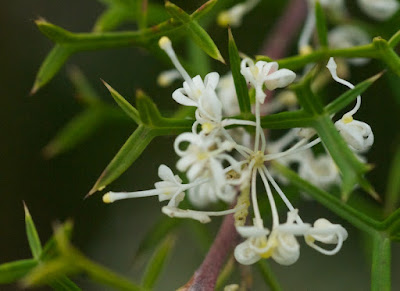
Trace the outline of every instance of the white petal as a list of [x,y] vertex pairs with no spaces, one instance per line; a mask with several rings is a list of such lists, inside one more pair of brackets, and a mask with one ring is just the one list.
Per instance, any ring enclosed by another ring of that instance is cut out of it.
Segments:
[[217,87],[219,80],[220,77],[218,73],[214,72],[210,72],[212,73],[207,74],[204,79],[204,84],[207,89],[210,89],[215,90]]
[[244,265],[249,265],[253,264],[262,258],[250,247],[250,242],[247,240],[236,246],[234,253],[235,259],[240,263]]
[[267,75],[265,83],[268,90],[273,90],[277,88],[282,88],[287,86],[295,80],[296,75],[293,71],[286,69],[281,69],[269,75]]
[[192,165],[196,162],[197,159],[195,155],[189,154],[184,156],[180,159],[179,159],[176,165],[176,167],[179,171],[184,172]]
[[341,118],[335,124],[336,128],[337,128],[344,139],[354,150],[360,152],[364,152],[368,150],[372,145],[374,141],[374,136],[372,132],[371,127],[367,124],[363,122],[355,120],[347,123],[343,122]]
[[173,173],[171,169],[167,166],[163,164],[161,164],[158,169],[158,175],[160,178],[161,179],[165,181],[175,182],[175,178]]
[[191,99],[184,94],[186,93],[185,89],[180,88],[176,90],[175,90],[172,95],[172,98],[178,103],[185,106],[193,106],[197,107],[197,102]]

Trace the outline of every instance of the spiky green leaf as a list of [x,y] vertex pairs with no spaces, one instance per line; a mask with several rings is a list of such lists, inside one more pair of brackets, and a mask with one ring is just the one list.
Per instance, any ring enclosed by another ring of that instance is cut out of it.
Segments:
[[36,229],[35,225],[28,209],[28,208],[24,202],[25,220],[25,222],[26,232],[29,244],[32,254],[35,259],[38,259],[40,256],[42,251],[42,247],[39,236]]
[[187,31],[190,38],[211,57],[225,64],[225,62],[221,54],[216,45],[212,39],[209,35],[198,23],[194,18],[188,14],[182,9],[171,2],[167,1],[165,4],[166,9],[171,16],[179,22],[182,23]]
[[118,105],[128,116],[134,120],[136,124],[141,124],[141,120],[139,114],[139,113],[136,108],[131,105],[126,99],[110,86],[109,84],[102,80],[103,83],[111,94],[115,101]]
[[24,276],[38,264],[38,261],[34,259],[27,259],[25,260],[21,260],[13,262],[5,263],[0,265],[0,284],[6,284],[15,282],[20,279]]
[[228,30],[229,36],[229,53],[230,65],[235,86],[237,98],[242,115],[246,116],[251,113],[251,107],[247,84],[245,79],[240,72],[240,65],[241,61],[235,41],[232,34],[231,29]]
[[91,195],[97,191],[104,189],[105,187],[119,177],[125,170],[129,168],[132,164],[141,154],[154,137],[152,130],[140,124],[138,127],[128,139],[116,155],[108,165],[99,178],[93,187],[90,191],[88,195]]

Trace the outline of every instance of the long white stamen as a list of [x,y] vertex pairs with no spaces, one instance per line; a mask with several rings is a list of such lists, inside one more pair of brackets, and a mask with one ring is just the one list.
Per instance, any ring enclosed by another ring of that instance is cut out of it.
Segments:
[[110,192],[106,193],[103,197],[103,201],[106,203],[111,203],[118,200],[133,198],[147,197],[154,196],[161,194],[164,192],[162,189],[154,189],[150,190],[146,190],[133,192]]
[[295,133],[296,133],[297,129],[291,129],[286,133],[278,140],[272,143],[274,148],[278,149],[278,151],[280,151],[287,147],[297,136]]
[[[270,181],[274,188],[280,196],[283,201],[290,211],[294,211],[295,209],[289,200],[276,182],[271,175],[268,170],[264,165],[263,169],[266,175],[268,180]],[[296,215],[296,220],[298,224],[302,223],[302,220],[299,215]]]
[[265,187],[268,197],[271,208],[272,217],[273,219],[273,228],[277,227],[279,224],[279,218],[277,209],[273,195],[271,189],[263,171],[260,169],[258,169],[260,175]]
[[321,142],[321,140],[319,137],[311,142],[303,146],[300,146],[308,139],[304,139],[300,141],[295,145],[289,149],[283,152],[274,154],[268,154],[264,156],[264,160],[267,161],[268,161],[280,158],[300,152],[310,148]]
[[[351,89],[354,89],[355,86],[349,82],[345,80],[338,77],[337,72],[337,65],[333,57],[331,57],[326,67],[327,67],[331,74],[333,79],[337,82],[346,86]],[[351,116],[355,114],[359,109],[361,105],[361,95],[357,96],[357,99],[355,107],[350,111],[345,114],[347,116]]]
[[194,89],[195,87],[194,83],[193,83],[192,79],[183,67],[179,61],[173,49],[171,41],[168,37],[164,36],[160,38],[159,43],[160,48],[164,50],[167,54],[176,68],[182,76],[185,81],[187,82],[190,87]]

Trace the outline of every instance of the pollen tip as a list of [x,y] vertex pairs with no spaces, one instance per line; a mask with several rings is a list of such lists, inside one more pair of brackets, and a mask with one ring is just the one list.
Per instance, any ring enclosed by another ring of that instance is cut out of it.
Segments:
[[105,196],[104,194],[102,198],[103,202],[109,204],[113,202],[113,200],[111,198],[110,192],[106,193]]
[[164,37],[161,37],[158,43],[161,49],[165,50],[169,47],[171,46],[171,40],[166,36],[162,36]]

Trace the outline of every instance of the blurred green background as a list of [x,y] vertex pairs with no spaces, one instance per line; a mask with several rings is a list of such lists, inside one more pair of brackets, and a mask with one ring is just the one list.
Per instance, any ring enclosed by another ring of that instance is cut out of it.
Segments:
[[[44,243],[52,233],[52,223],[70,218],[75,221],[74,244],[90,257],[116,271],[136,279],[140,278],[142,263],[133,261],[133,256],[140,240],[155,221],[161,216],[159,204],[156,199],[138,199],[107,205],[102,204],[100,193],[86,200],[82,200],[101,172],[133,130],[129,124],[117,123],[104,126],[89,140],[76,149],[52,159],[44,159],[42,149],[64,124],[83,109],[74,96],[74,90],[66,74],[69,65],[78,65],[104,99],[111,103],[111,98],[99,79],[103,79],[131,101],[137,88],[142,88],[154,98],[161,108],[173,108],[169,97],[173,88],[160,90],[155,83],[158,72],[168,68],[139,48],[130,48],[78,54],[73,56],[50,84],[33,96],[29,96],[36,72],[52,45],[36,28],[33,20],[40,16],[71,31],[90,31],[96,18],[105,8],[95,0],[85,1],[18,0],[14,1],[3,1],[0,13],[0,107],[1,112],[0,139],[0,263],[30,257],[24,228],[23,199],[28,206]],[[303,245],[299,262],[288,268],[271,263],[286,290],[369,290],[369,264],[362,235],[345,222],[327,212],[315,202],[307,201],[298,205],[306,220],[314,220],[322,215],[327,216],[349,228],[350,237],[339,254],[333,257],[325,257]],[[376,167],[368,176],[380,194],[384,193],[390,159],[399,141],[399,97],[390,87],[387,74],[364,94],[362,109],[357,117],[371,125],[375,134],[375,144],[367,157]],[[127,172],[109,188],[115,190],[135,190],[151,188],[157,177],[157,166],[162,163],[173,166],[176,160],[171,146],[173,138],[157,138]],[[163,273],[157,290],[170,290],[184,284],[201,261],[204,253],[188,228],[181,232],[167,270]],[[268,8],[268,1],[264,1],[258,10],[245,20],[243,27],[233,30],[239,49],[249,54],[257,53],[265,34],[276,18]],[[354,69],[351,80],[355,83],[380,71],[382,67],[375,62],[361,69]],[[226,29],[216,28],[210,32],[226,57]],[[396,275],[400,269],[398,246],[393,249],[393,286],[400,289],[400,279]],[[78,278],[77,282],[85,290],[108,290],[91,283],[84,278]],[[219,219],[215,219],[209,229],[214,233],[218,229]],[[212,62],[213,66],[223,73],[229,68]],[[18,286],[0,286],[0,290],[16,290]],[[193,1],[190,5],[194,7],[204,1]],[[175,1],[179,5],[184,5],[186,1]],[[178,54],[184,54],[184,50],[178,50]]]

